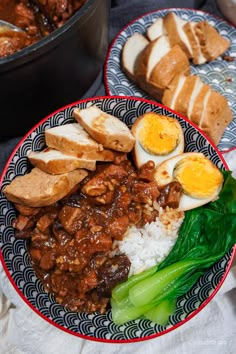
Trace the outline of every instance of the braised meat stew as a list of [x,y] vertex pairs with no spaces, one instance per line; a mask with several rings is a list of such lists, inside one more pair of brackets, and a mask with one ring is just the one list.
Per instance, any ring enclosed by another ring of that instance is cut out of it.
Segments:
[[[44,289],[55,296],[56,301],[72,311],[86,312],[90,313],[96,311],[103,313],[110,307],[109,301],[112,289],[119,283],[127,280],[130,268],[130,261],[125,254],[117,254],[113,248],[113,241],[122,240],[128,228],[133,225],[140,227],[155,220],[158,215],[158,209],[153,206],[158,200],[165,206],[175,198],[180,199],[179,186],[172,186],[160,191],[154,179],[155,164],[150,160],[138,170],[133,165],[131,161],[125,155],[112,163],[99,163],[96,170],[90,173],[71,193],[55,204],[45,207],[33,208],[15,204],[18,214],[13,226],[16,230],[16,238],[26,239],[29,254],[36,274],[42,282]],[[169,197],[171,192],[174,197]],[[172,192],[177,190],[178,194]]]
[[62,0],[58,1],[54,0],[0,0],[0,19],[8,22],[18,27],[23,30],[22,32],[14,31],[4,27],[0,28],[0,58],[8,56],[38,41],[46,36],[56,29],[62,26],[75,12],[79,10],[86,0]]

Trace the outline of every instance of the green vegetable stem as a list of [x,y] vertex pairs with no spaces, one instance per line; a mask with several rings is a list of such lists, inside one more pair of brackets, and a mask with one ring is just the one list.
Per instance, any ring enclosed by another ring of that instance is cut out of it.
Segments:
[[143,317],[147,318],[164,326],[168,321],[169,317],[175,310],[175,306],[177,298],[186,293],[203,273],[217,261],[221,259],[236,243],[236,181],[232,176],[231,171],[223,171],[224,179],[224,184],[217,200],[206,205],[186,212],[185,217],[180,229],[177,241],[168,256],[159,264],[141,273],[131,277],[125,282],[116,286],[113,290],[111,301],[112,313],[113,321],[118,324],[122,324],[128,321]]

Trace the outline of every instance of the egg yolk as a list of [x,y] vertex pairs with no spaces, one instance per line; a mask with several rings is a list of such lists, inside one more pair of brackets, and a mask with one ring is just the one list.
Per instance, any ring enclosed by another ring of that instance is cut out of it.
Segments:
[[176,164],[174,171],[174,177],[182,186],[184,193],[190,196],[195,198],[202,199],[209,198],[217,194],[223,182],[223,176],[219,169],[213,164],[210,160],[203,156],[204,157],[186,157]]
[[139,139],[140,143],[144,149],[149,153],[155,155],[166,155],[170,153],[175,149],[178,144],[180,140],[180,126],[176,119],[169,117],[159,115],[155,113],[147,113],[143,120],[143,125],[139,132]]

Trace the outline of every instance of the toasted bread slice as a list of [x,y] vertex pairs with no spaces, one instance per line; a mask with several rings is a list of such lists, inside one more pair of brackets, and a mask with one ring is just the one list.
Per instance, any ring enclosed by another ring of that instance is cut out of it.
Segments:
[[101,161],[113,161],[117,155],[115,151],[104,149],[103,145],[94,140],[85,130],[79,123],[71,123],[69,124],[63,125],[51,128],[45,130],[45,140],[47,146],[68,154],[75,156],[82,159],[85,159]]
[[75,108],[73,112],[75,118],[92,137],[106,148],[113,149],[117,151],[124,152],[130,152],[134,146],[135,140],[133,135],[127,125],[118,118],[112,115],[108,114],[97,107],[94,105],[84,109]]
[[3,191],[9,201],[31,207],[41,207],[53,204],[54,203],[61,199],[72,191],[78,183],[80,183],[88,174],[88,172],[82,169],[78,169],[64,174],[56,175],[49,174],[36,167],[31,170],[31,172],[25,175],[15,177],[10,184],[5,187],[4,191]]
[[156,19],[150,27],[149,26],[146,32],[147,38],[151,41],[155,40],[156,39],[161,36],[166,35],[165,29],[163,23],[163,18],[160,17]]
[[212,61],[214,60],[225,52],[230,46],[230,41],[227,39],[221,36],[219,32],[211,25],[206,21],[203,21],[196,23],[194,27],[195,33],[198,38],[201,48],[201,50],[203,54],[207,59],[207,61]]
[[122,67],[125,73],[131,80],[135,82],[136,81],[135,72],[135,68],[138,56],[139,56],[144,49],[149,43],[148,39],[146,37],[139,33],[135,33],[130,37],[129,37],[124,46],[122,51],[121,62]]
[[184,30],[183,29],[184,25],[188,22],[178,17],[174,12],[170,12],[166,15],[165,15],[163,20],[164,22],[164,27],[167,34],[168,35],[171,46],[172,47],[177,44],[181,47],[181,48],[186,54],[188,58],[192,58],[193,53],[192,52],[192,48],[188,38]]
[[28,154],[28,158],[32,165],[39,168],[45,172],[51,174],[61,174],[69,172],[79,168],[83,168],[89,170],[96,170],[96,160],[91,160],[78,158],[74,156],[66,154],[58,150],[50,148],[46,148],[41,151],[30,151]]

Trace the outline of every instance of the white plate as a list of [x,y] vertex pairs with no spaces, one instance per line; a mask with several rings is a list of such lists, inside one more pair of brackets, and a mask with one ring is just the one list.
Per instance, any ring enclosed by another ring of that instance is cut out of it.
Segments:
[[148,94],[143,91],[127,78],[122,69],[120,61],[122,49],[128,38],[135,32],[145,34],[148,27],[159,17],[163,17],[169,12],[175,12],[178,16],[187,21],[200,21],[205,20],[215,27],[221,35],[227,38],[231,41],[231,46],[225,54],[235,59],[231,62],[224,60],[220,57],[213,62],[197,66],[191,65],[191,73],[199,76],[204,83],[208,84],[215,90],[226,97],[233,112],[234,119],[226,129],[218,146],[219,150],[224,151],[232,148],[236,146],[236,28],[232,26],[228,23],[205,12],[187,9],[167,9],[145,14],[130,23],[116,36],[109,49],[106,60],[104,74],[106,90],[109,95],[132,96],[142,97],[152,99]]

